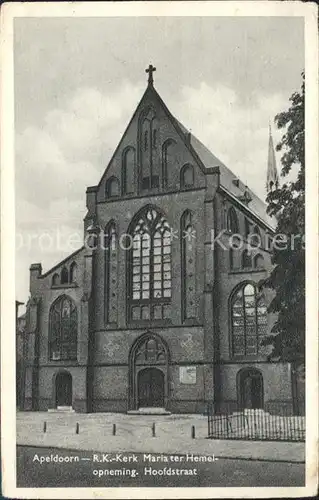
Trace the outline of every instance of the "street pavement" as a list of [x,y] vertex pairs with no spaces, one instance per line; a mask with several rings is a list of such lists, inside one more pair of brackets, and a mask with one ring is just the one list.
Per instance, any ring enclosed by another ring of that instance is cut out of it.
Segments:
[[[305,459],[305,444],[301,442],[218,440],[207,439],[207,417],[200,415],[133,415],[109,413],[82,414],[74,413],[25,412],[17,412],[17,444],[32,447],[42,447],[46,448],[57,447],[63,449],[82,450],[103,452],[168,453],[192,453],[200,455],[214,455],[220,459],[232,458],[251,460],[264,460],[278,462],[302,463]],[[195,439],[192,438],[192,426],[195,430]]]
[[[267,487],[293,487],[305,485],[305,475],[304,464],[283,462],[242,460],[211,457],[211,461],[197,461],[192,454],[185,455],[166,455],[168,462],[164,461],[163,455],[134,453],[111,454],[105,449],[103,454],[98,451],[92,452],[18,446],[17,451],[17,487],[25,487],[126,487]],[[188,470],[187,476],[183,471]]]

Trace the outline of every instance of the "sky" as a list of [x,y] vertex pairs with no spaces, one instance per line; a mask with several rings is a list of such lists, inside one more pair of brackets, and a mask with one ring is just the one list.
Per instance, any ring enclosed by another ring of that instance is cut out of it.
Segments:
[[[155,87],[174,116],[198,137],[214,154],[264,200],[265,193],[269,124],[277,113],[289,108],[289,96],[300,87],[304,62],[303,19],[283,17],[126,17],[98,18],[15,18],[14,33],[15,156],[16,230],[16,299],[26,302],[29,295],[29,268],[31,263],[41,262],[44,272],[81,246],[86,188],[98,182],[147,85],[146,68],[151,62],[157,69],[154,75]],[[282,134],[272,124],[274,143],[278,142]],[[280,170],[280,153],[276,153],[278,166]]]

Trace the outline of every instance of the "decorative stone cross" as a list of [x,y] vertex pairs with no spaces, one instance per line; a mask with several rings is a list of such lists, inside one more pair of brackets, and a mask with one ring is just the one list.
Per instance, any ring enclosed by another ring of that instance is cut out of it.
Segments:
[[157,71],[156,70],[156,66],[155,68],[151,63],[148,68],[144,71],[149,74],[148,79],[148,83],[152,85],[154,80],[153,79],[153,72]]

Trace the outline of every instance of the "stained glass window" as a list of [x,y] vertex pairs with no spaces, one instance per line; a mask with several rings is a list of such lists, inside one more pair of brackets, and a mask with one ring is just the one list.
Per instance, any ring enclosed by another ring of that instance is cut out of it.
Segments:
[[267,308],[263,298],[258,296],[258,292],[256,286],[252,284],[244,284],[233,296],[231,302],[231,316],[232,338],[232,346],[233,356],[255,356],[259,354],[261,341],[265,336],[267,332]]
[[52,360],[77,360],[77,331],[78,327],[77,322],[77,310],[73,301],[68,296],[61,296],[55,301],[51,307],[49,317],[49,358]]
[[[171,295],[171,234],[170,227],[166,219],[153,208],[150,208],[143,212],[134,227],[132,232],[133,244],[130,257],[130,276],[131,288],[130,299],[134,305],[131,312],[132,319],[162,319],[165,313],[161,305],[150,307],[151,303],[155,304],[170,301]],[[141,307],[136,306],[140,303]]]

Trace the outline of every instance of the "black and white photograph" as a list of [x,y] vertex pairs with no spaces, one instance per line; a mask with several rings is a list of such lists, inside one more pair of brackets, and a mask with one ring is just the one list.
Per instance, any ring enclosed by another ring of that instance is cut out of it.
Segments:
[[48,4],[5,5],[2,11],[3,40],[2,181],[2,382],[2,435],[6,435],[2,450],[4,495],[19,498],[187,498],[304,496],[316,493],[317,467],[316,431],[318,397],[316,304],[318,268],[317,260],[318,78],[317,6],[299,2],[100,2]]

